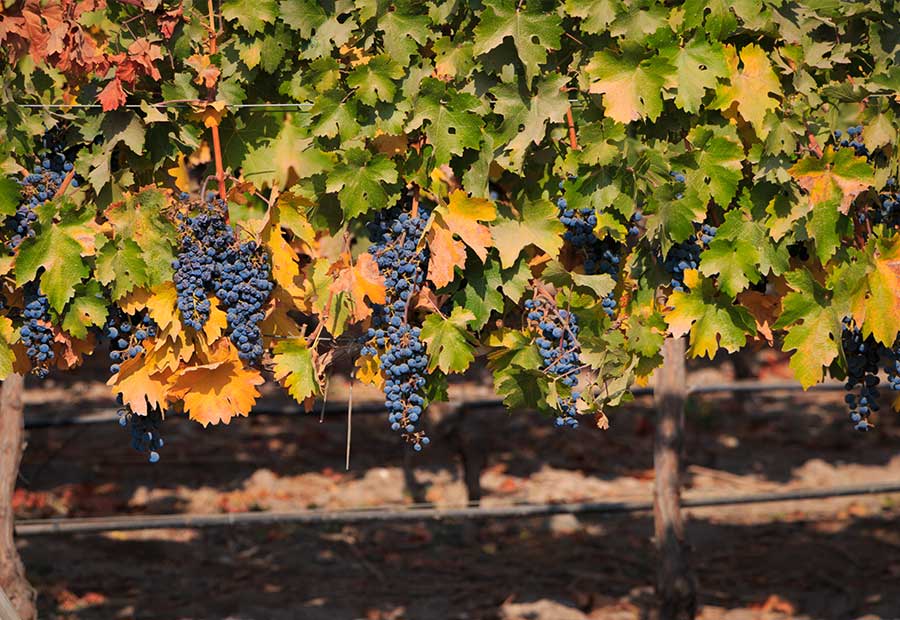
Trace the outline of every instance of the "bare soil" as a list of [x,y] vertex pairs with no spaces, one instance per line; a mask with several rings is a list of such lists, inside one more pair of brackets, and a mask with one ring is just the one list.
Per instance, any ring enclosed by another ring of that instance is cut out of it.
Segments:
[[[650,515],[503,520],[469,523],[246,527],[33,537],[20,540],[20,548],[44,619],[282,620],[627,620],[650,618],[655,567]],[[350,471],[345,471],[346,416],[298,413],[287,417],[259,415],[207,430],[180,418],[166,421],[161,463],[152,466],[128,447],[128,434],[115,424],[31,430],[15,504],[20,517],[26,518],[409,505],[417,497],[447,507],[466,503],[466,490],[454,439],[438,428],[429,449],[409,459],[418,487],[413,494],[405,479],[403,449],[381,415],[354,415]],[[690,510],[688,532],[699,577],[702,620],[900,619],[900,495]],[[880,412],[873,433],[856,434],[847,422],[840,392],[691,398],[688,414],[686,495],[741,494],[900,480],[900,422],[892,411]],[[610,413],[611,429],[603,432],[588,425],[562,432],[533,412],[466,411],[466,424],[482,437],[488,466],[482,471],[483,504],[649,499],[652,491],[653,414],[647,398]],[[40,417],[91,406],[112,406],[104,387],[88,377],[64,384],[45,384],[28,392],[28,415]],[[729,379],[729,364],[694,369],[693,384]],[[454,394],[480,399],[488,392],[475,381],[454,385]],[[764,368],[764,379],[782,372],[774,366]],[[357,390],[355,402],[376,396]]]

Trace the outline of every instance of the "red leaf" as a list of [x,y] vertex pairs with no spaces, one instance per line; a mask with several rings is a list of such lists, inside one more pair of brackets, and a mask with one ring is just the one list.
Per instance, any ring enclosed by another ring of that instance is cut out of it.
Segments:
[[174,30],[179,22],[183,19],[183,5],[180,4],[177,8],[166,12],[157,18],[157,23],[164,38],[169,39],[173,34]]
[[126,102],[126,95],[122,87],[122,83],[119,78],[115,78],[107,84],[107,86],[98,94],[98,101],[101,103],[103,111],[109,111],[114,110]]

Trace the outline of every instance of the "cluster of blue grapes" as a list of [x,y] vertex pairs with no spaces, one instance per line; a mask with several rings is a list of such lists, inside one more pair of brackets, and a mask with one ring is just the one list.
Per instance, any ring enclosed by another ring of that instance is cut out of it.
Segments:
[[846,129],[846,135],[840,130],[835,130],[833,133],[835,140],[841,147],[848,147],[853,148],[857,156],[862,156],[869,158],[871,154],[863,139],[863,127],[860,125]]
[[[262,335],[260,325],[265,316],[263,308],[274,287],[271,277],[270,260],[264,248],[253,241],[240,243],[226,219],[227,207],[224,201],[211,194],[194,215],[181,212],[176,216],[182,238],[179,253],[173,264],[175,271],[174,279],[178,295],[177,304],[185,324],[197,330],[201,329],[210,317],[211,305],[208,294],[213,292],[226,312],[230,339],[238,349],[240,358],[251,363],[258,362],[263,356]],[[182,194],[182,201],[187,203],[188,197]]]
[[[207,294],[213,287],[221,261],[235,243],[234,231],[226,222],[224,201],[217,199],[214,194],[210,194],[206,204],[200,206],[199,213],[179,212],[176,217],[181,239],[178,256],[173,262],[175,284],[178,296],[177,303],[184,323],[196,330],[201,330],[209,318],[211,307]],[[182,194],[181,199],[189,210],[191,205],[186,194]]]
[[[553,302],[536,297],[525,301],[527,325],[538,334],[536,340],[542,360],[542,369],[548,374],[559,379],[562,384],[572,388],[578,386],[578,374],[581,367],[580,348],[577,338],[579,329],[575,315],[567,310],[558,308]],[[574,390],[570,396],[558,398],[559,414],[555,420],[557,427],[578,427],[576,403],[580,397],[580,393]]]
[[115,307],[107,320],[104,330],[110,344],[109,356],[111,363],[109,370],[112,375],[119,372],[121,363],[138,356],[145,351],[144,346],[146,339],[156,337],[156,324],[147,313],[134,318]]
[[[609,237],[599,239],[594,230],[598,220],[595,209],[591,206],[574,209],[570,208],[565,198],[560,196],[557,201],[560,221],[567,227],[563,237],[584,255],[584,268],[586,275],[605,274],[617,280],[619,276],[620,248],[619,244]],[[610,291],[601,303],[606,314],[611,317],[614,315],[616,306],[615,291]]]
[[[868,422],[869,414],[879,410],[879,386],[878,365],[884,353],[893,358],[892,352],[876,342],[872,336],[864,338],[861,331],[850,318],[843,318],[842,345],[847,364],[847,378],[845,387],[848,392],[844,397],[849,409],[850,419],[856,430],[868,431],[872,425]],[[888,367],[889,376],[894,375],[896,371]],[[891,380],[892,388],[900,380]],[[858,389],[858,394],[852,391]]]
[[130,431],[132,448],[141,453],[148,453],[148,459],[151,464],[159,461],[160,457],[158,450],[162,448],[164,444],[159,429],[164,417],[160,408],[151,409],[147,415],[139,415],[135,413],[127,406],[120,406],[118,413],[118,421],[121,426],[126,428]]
[[419,328],[409,325],[410,305],[423,282],[429,256],[428,248],[418,248],[419,242],[426,229],[429,212],[420,206],[418,212],[414,214],[406,207],[396,207],[385,212],[379,212],[368,228],[372,244],[369,249],[385,279],[386,304],[376,306],[371,327],[367,331],[361,351],[362,355],[379,356],[381,369],[386,377],[384,388],[385,402],[391,428],[399,433],[418,451],[430,443],[430,439],[417,427],[425,407],[425,395],[427,359]]
[[260,326],[265,317],[263,309],[274,287],[271,277],[271,272],[268,255],[263,248],[252,240],[231,248],[223,257],[223,261],[219,266],[218,275],[215,285],[215,293],[226,311],[230,339],[237,348],[240,359],[253,363],[258,362],[263,356],[262,334]]
[[40,378],[45,378],[49,373],[49,369],[55,357],[52,349],[53,331],[50,326],[50,306],[47,297],[41,294],[36,284],[32,283],[25,287],[24,294],[24,324],[20,331],[21,340],[31,364],[33,373]]
[[[684,280],[684,271],[698,268],[702,251],[707,248],[714,238],[717,231],[716,227],[705,223],[700,226],[700,230],[684,241],[674,244],[662,259],[662,263],[665,270],[671,277],[669,284],[674,291],[683,292],[687,290]],[[670,175],[676,183],[685,183],[685,177],[681,172],[671,171]],[[684,196],[680,192],[675,194],[675,198],[679,200]]]
[[[11,219],[12,236],[7,243],[7,247],[11,250],[16,249],[23,240],[34,235],[33,225],[37,218],[35,210],[39,205],[53,198],[59,189],[65,177],[73,168],[73,164],[67,160],[63,152],[48,152],[42,156],[40,161],[31,172],[18,182],[20,187],[21,201]],[[70,186],[77,187],[78,181],[73,178]]]

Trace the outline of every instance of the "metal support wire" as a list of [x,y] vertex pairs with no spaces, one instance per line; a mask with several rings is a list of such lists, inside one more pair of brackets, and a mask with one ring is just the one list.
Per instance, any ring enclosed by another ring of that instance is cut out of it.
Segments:
[[[781,391],[840,391],[846,389],[843,383],[831,382],[820,384],[804,390],[800,384],[793,382],[769,382],[748,381],[694,386],[688,388],[688,395],[711,395],[724,393],[741,394]],[[57,416],[26,419],[25,425],[28,430],[34,429],[101,424],[106,424],[118,420],[116,408],[105,408],[95,412],[75,416],[61,417]],[[299,405],[291,404],[262,403],[254,409],[254,415],[286,416],[297,415],[300,410]],[[471,410],[500,408],[505,407],[501,399],[483,399],[457,402],[458,406]],[[354,404],[353,413],[367,415],[384,414],[386,410],[381,402]],[[335,402],[326,404],[325,412],[335,414],[346,411],[347,403]],[[631,391],[636,396],[649,396],[653,394],[653,387],[638,387]]]
[[[543,517],[561,514],[616,515],[653,511],[653,500],[633,501],[545,504],[514,504],[506,506],[472,506],[456,508],[441,508],[430,505],[414,508],[336,510],[307,510],[287,512],[253,512],[201,515],[174,515],[24,520],[15,525],[15,536],[30,536],[54,534],[84,534],[118,531],[167,529],[187,529],[229,526],[293,524],[308,525],[345,524],[380,522],[445,521]],[[876,494],[900,493],[900,482],[799,490],[787,492],[683,498],[682,507],[695,508],[803,501]]]

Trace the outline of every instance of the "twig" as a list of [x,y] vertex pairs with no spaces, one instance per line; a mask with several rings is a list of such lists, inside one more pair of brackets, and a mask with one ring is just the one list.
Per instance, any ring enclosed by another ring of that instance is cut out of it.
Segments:
[[73,169],[67,174],[59,188],[54,196],[55,198],[62,196],[70,184],[75,174],[74,166]]
[[567,109],[566,115],[568,127],[570,146],[573,150],[579,150],[576,133],[573,115],[571,105]]

